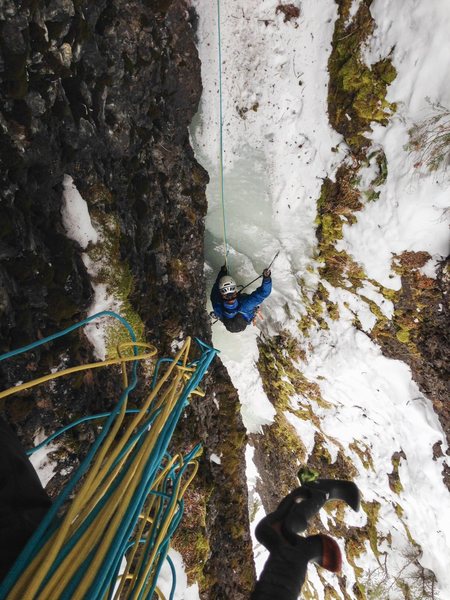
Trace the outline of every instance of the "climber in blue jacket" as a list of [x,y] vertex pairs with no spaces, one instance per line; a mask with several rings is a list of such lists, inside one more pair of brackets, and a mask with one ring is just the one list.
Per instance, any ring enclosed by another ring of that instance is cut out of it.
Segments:
[[262,275],[263,279],[262,283],[255,291],[250,294],[239,293],[235,282],[232,277],[228,275],[226,266],[222,266],[211,292],[211,300],[214,311],[212,315],[222,321],[229,332],[239,332],[244,330],[256,317],[259,306],[270,294],[272,290],[272,286],[271,273],[270,269],[265,269]]

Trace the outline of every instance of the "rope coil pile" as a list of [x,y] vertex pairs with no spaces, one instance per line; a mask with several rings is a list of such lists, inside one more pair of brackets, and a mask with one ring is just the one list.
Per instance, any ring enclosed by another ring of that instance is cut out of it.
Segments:
[[[80,422],[90,419],[104,419],[102,430],[83,461],[55,502],[0,586],[0,598],[11,600],[83,600],[151,599],[155,591],[163,598],[156,586],[158,576],[169,547],[169,542],[183,514],[183,496],[197,469],[201,448],[198,444],[185,457],[178,454],[172,457],[167,451],[170,439],[191,394],[203,394],[197,387],[217,351],[196,339],[201,352],[200,358],[190,363],[191,339],[187,339],[174,358],[155,359],[156,349],[151,345],[137,342],[131,326],[115,313],[104,311],[54,335],[0,357],[0,361],[48,342],[102,316],[111,316],[120,320],[129,331],[132,341],[119,345],[117,359],[67,369],[0,393],[0,398],[49,380],[80,370],[121,364],[123,393],[111,413],[85,417],[50,436],[37,449]],[[148,393],[137,410],[128,408],[129,396],[136,386],[138,361],[154,360],[153,378]],[[60,511],[76,488],[76,494],[65,515],[60,516]],[[125,367],[130,361],[132,365],[130,381]],[[124,351],[132,347],[133,357],[124,356]],[[174,594],[174,579],[170,599]]]

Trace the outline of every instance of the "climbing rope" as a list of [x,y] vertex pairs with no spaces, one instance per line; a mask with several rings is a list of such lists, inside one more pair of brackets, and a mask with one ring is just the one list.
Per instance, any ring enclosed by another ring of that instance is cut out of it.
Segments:
[[[196,339],[201,355],[196,361],[189,361],[191,342],[189,337],[173,359],[163,358],[155,361],[156,349],[151,345],[137,342],[131,326],[118,315],[106,310],[61,332],[0,357],[1,361],[60,337],[96,318],[107,315],[119,319],[129,331],[132,341],[119,344],[117,359],[66,369],[2,392],[1,397],[77,371],[120,363],[122,370],[122,395],[111,412],[83,418],[51,435],[40,447],[77,424],[89,419],[104,419],[103,428],[85,458],[30,539],[0,587],[0,598],[11,600],[35,599],[46,600],[83,600],[151,599],[155,592],[164,599],[156,584],[160,569],[168,551],[170,539],[181,518],[183,510],[183,496],[197,469],[201,448],[198,444],[185,456],[168,454],[167,449],[175,427],[190,396],[195,393],[204,395],[197,387],[217,351]],[[153,377],[148,394],[137,409],[127,408],[131,392],[137,387],[137,362],[150,359],[154,364]],[[61,513],[76,487],[78,491],[62,517]],[[126,365],[132,360],[131,378],[129,382]],[[123,355],[131,346],[135,354],[131,357]],[[146,352],[138,355],[138,348],[145,348]],[[174,597],[174,577],[170,599]]]
[[218,70],[219,74],[219,168],[220,190],[220,195],[222,208],[223,226],[223,238],[224,252],[225,266],[228,267],[228,248],[226,226],[225,198],[224,191],[223,147],[223,119],[222,96],[222,64],[221,41],[220,12],[220,0],[217,0],[217,17],[218,39],[218,56],[219,66]]

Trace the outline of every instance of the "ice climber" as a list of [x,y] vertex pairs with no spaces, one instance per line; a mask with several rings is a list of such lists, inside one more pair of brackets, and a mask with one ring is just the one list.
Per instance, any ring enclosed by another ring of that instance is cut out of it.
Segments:
[[211,300],[214,312],[210,314],[222,322],[228,331],[233,332],[241,332],[251,323],[257,318],[259,305],[269,296],[272,290],[272,284],[270,268],[265,269],[262,275],[263,279],[262,283],[256,290],[249,294],[239,293],[235,282],[231,276],[229,276],[226,266],[222,266],[219,272],[211,292]]

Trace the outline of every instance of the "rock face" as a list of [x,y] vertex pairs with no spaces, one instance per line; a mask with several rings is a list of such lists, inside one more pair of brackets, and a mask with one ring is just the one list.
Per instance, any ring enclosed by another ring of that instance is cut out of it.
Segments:
[[[131,301],[146,327],[146,337],[157,345],[161,354],[169,354],[171,340],[193,334],[210,341],[209,323],[205,310],[205,285],[203,273],[203,237],[207,175],[193,156],[187,128],[197,108],[201,90],[199,62],[194,41],[194,12],[184,0],[127,0],[50,0],[39,2],[4,0],[0,6],[0,161],[1,210],[0,231],[0,352],[4,352],[50,334],[84,317],[94,294],[82,259],[80,246],[66,237],[61,215],[63,176],[70,175],[89,207],[115,217],[120,225],[120,260],[128,265],[134,283]],[[181,435],[187,441],[201,439],[217,451],[230,443],[234,450],[233,461],[224,460],[223,469],[204,460],[199,479],[208,482],[210,495],[207,509],[205,534],[211,547],[204,570],[209,574],[203,592],[203,598],[247,598],[254,576],[251,556],[243,450],[245,435],[237,408],[237,396],[222,365],[217,364],[207,382],[208,398],[192,406]],[[106,408],[118,385],[106,374],[94,374],[54,386],[51,396],[45,388],[5,402],[1,408],[27,444],[31,444],[38,429],[52,430],[73,416]],[[63,364],[85,362],[92,357],[90,347],[82,333],[73,333],[69,338],[1,365],[2,389]],[[87,429],[59,460],[69,471],[77,462],[93,432]],[[213,388],[221,390],[220,412],[213,400]],[[61,477],[54,477],[49,488],[53,494],[61,484]]]

